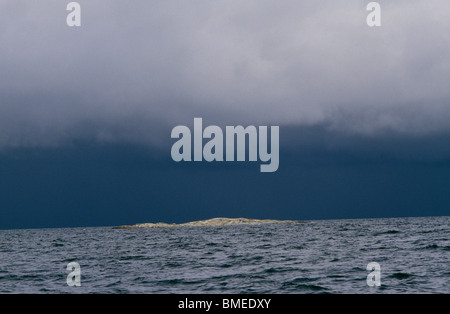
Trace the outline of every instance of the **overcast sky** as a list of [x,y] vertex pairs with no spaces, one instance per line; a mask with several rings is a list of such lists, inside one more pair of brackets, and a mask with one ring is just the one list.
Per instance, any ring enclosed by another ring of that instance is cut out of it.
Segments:
[[53,0],[0,0],[0,147],[59,145],[78,139],[106,142],[129,142],[159,145],[170,142],[166,129],[181,124],[192,123],[194,117],[203,117],[208,124],[235,124],[309,126],[321,125],[329,131],[378,137],[387,131],[410,137],[450,133],[450,2],[446,0],[406,1],[379,1],[382,9],[382,27],[370,28],[366,23],[368,1],[356,0],[299,1],[251,0],[212,1],[208,0],[156,1],[80,0],[82,25],[79,29],[66,26],[66,6],[69,1]]
[[[68,27],[66,23],[68,0],[0,0],[0,229],[41,227],[106,226],[160,221],[181,222],[217,217],[241,217],[287,219],[314,219],[448,215],[450,174],[450,0],[381,0],[381,27],[369,27],[366,22],[368,0],[81,0],[81,28]],[[204,125],[280,125],[280,168],[275,174],[260,173],[258,163],[176,163],[170,158],[171,130],[178,125],[193,127],[194,117],[202,117]]]

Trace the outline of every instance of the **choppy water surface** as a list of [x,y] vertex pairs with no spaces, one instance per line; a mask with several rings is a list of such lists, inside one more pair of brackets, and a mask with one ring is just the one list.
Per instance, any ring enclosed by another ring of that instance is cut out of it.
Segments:
[[[432,217],[428,218],[413,218],[313,221],[302,224],[293,224],[155,229],[115,230],[109,227],[91,228],[8,230],[0,230],[0,293],[254,293],[450,293],[450,217]],[[81,267],[81,287],[69,287],[65,281],[69,272],[66,268],[69,262],[78,262]],[[368,272],[365,267],[371,262],[378,262],[381,267],[381,287],[369,287],[366,282]]]

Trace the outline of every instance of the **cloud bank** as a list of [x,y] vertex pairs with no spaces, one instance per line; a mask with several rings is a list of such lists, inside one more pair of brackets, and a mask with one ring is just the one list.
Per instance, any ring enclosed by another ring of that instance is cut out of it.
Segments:
[[321,126],[329,131],[375,137],[389,132],[409,137],[419,137],[450,132],[450,4],[447,0],[411,1],[379,1],[382,9],[382,27],[373,28],[366,25],[366,1],[354,0],[301,1],[247,0],[210,1],[205,0],[142,1],[106,0],[80,1],[82,25],[79,29],[66,26],[67,2],[52,0],[31,1],[22,0],[0,1],[0,147],[37,146],[57,145],[80,139],[107,142],[121,141],[161,146],[170,139],[165,129],[194,121],[193,117],[202,117],[213,124],[228,123],[245,123],[257,125]]

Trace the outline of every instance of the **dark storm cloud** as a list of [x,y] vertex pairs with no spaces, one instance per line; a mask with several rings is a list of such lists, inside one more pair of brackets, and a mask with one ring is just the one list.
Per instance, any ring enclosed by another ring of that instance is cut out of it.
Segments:
[[450,127],[450,57],[450,3],[445,0],[424,1],[412,4],[408,1],[379,1],[382,7],[382,27],[372,29],[366,25],[366,1],[255,1],[130,1],[109,0],[79,1],[82,9],[82,28],[71,28],[66,25],[66,1],[46,1],[4,0],[0,5],[0,147],[57,145],[76,139],[146,143],[153,145],[167,144],[167,130],[180,123],[191,123],[195,115],[206,118],[212,123],[241,123],[300,126],[324,126],[327,131],[375,137],[391,132],[410,137],[448,134]]

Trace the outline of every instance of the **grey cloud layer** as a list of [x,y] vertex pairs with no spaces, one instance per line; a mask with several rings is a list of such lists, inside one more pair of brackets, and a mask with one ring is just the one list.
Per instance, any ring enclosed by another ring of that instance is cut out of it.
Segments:
[[382,1],[382,27],[374,29],[366,25],[366,1],[276,1],[272,0],[186,1],[132,1],[106,0],[80,1],[82,9],[82,27],[77,29],[66,27],[66,2],[49,0],[32,1],[18,0],[1,0],[0,8],[0,146],[53,145],[80,138],[104,141],[127,141],[156,144],[167,140],[167,134],[159,134],[164,128],[190,122],[197,116],[207,118],[212,123],[286,124],[304,126],[324,125],[328,130],[375,136],[387,131],[414,136],[450,132],[450,4],[447,0],[411,1]]

